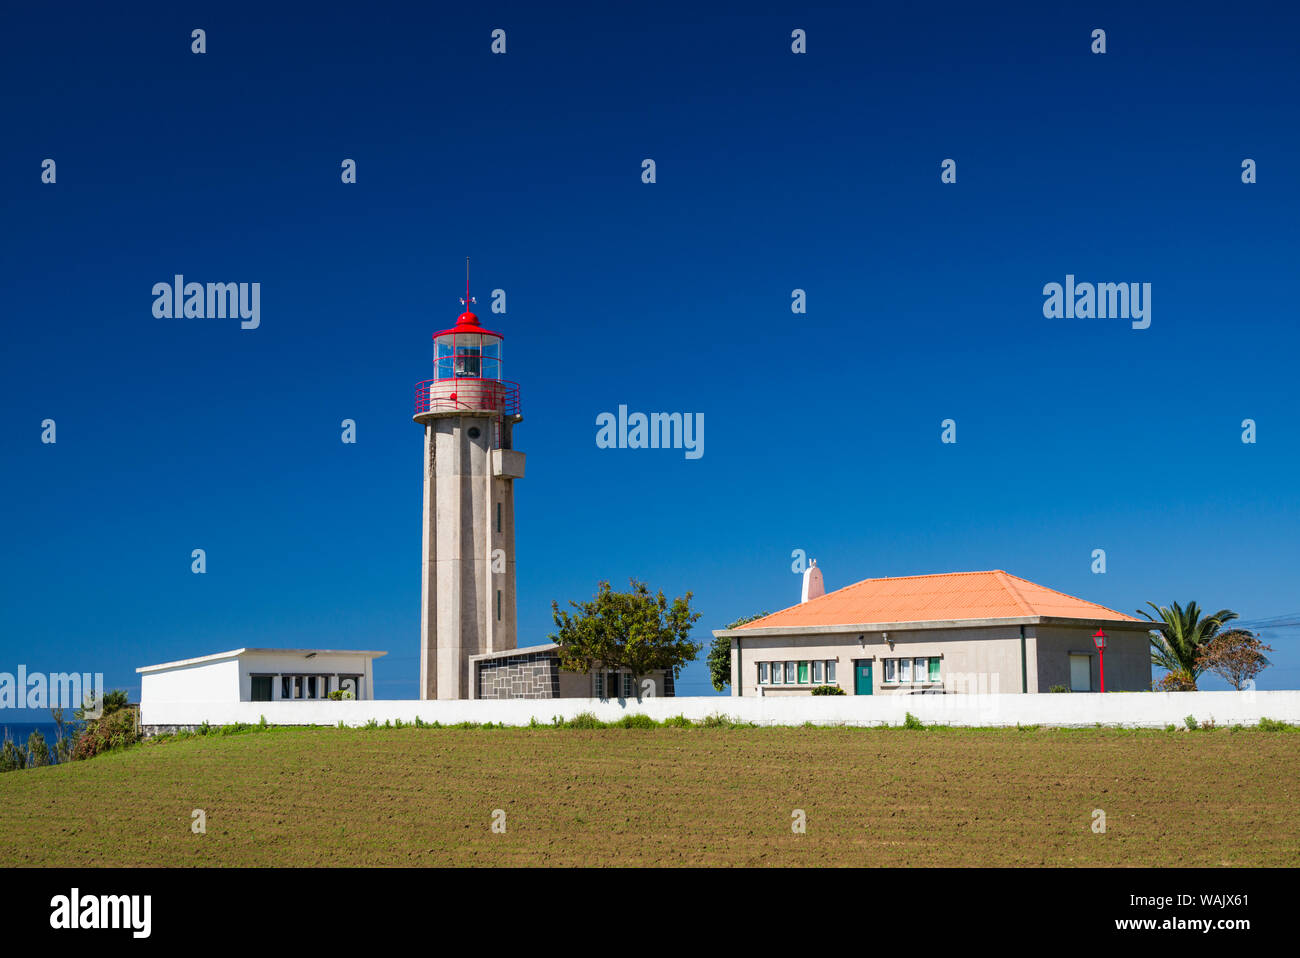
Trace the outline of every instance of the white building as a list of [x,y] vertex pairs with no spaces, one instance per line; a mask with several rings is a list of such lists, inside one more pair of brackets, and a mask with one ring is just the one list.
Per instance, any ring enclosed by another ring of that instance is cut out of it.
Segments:
[[373,660],[387,653],[383,651],[243,648],[199,657],[137,668],[141,678],[141,703],[213,703],[327,699],[332,691],[349,691],[355,699],[373,699]]

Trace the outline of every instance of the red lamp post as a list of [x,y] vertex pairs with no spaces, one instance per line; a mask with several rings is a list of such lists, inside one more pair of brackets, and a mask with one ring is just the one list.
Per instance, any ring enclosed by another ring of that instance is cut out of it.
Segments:
[[1106,634],[1099,628],[1093,637],[1094,643],[1099,652],[1099,663],[1101,692],[1105,693],[1104,668],[1104,652],[1106,645]]

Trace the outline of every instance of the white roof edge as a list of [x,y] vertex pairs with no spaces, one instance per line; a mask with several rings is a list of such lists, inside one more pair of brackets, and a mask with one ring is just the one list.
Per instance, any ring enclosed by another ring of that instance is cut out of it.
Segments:
[[136,668],[137,673],[149,672],[213,662],[225,659],[257,654],[301,655],[305,657],[309,655],[358,655],[376,658],[386,655],[386,650],[297,649],[277,648],[256,648],[248,647],[181,660],[145,666]]
[[534,653],[558,648],[558,643],[546,643],[538,645],[478,654],[469,657],[470,661]]

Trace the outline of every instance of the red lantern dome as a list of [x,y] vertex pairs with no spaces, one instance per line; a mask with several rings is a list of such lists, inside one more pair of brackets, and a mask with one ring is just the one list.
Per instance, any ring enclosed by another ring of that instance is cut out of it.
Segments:
[[502,334],[482,327],[477,316],[467,308],[473,301],[466,290],[466,309],[457,318],[456,325],[433,334],[434,350],[434,377],[416,386],[416,415],[478,410],[516,417],[520,415],[519,390],[517,384],[502,380]]

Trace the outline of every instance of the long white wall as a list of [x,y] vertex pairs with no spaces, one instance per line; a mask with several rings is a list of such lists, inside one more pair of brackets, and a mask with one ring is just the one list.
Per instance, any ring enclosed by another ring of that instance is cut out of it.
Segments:
[[235,702],[170,702],[143,700],[141,722],[146,725],[256,724],[262,716],[272,725],[364,725],[368,720],[413,722],[416,718],[445,725],[465,722],[527,725],[532,719],[548,724],[556,715],[567,720],[585,711],[609,722],[630,714],[645,714],[658,720],[683,715],[697,722],[715,714],[761,725],[901,725],[908,711],[925,723],[959,726],[998,726],[1033,725],[1086,727],[1096,724],[1131,727],[1183,726],[1185,716],[1192,715],[1201,723],[1254,725],[1263,717],[1300,725],[1300,691],[1219,691],[1172,693],[1068,693],[910,696],[700,697],[647,698],[643,702],[589,699],[415,701],[411,700]]

